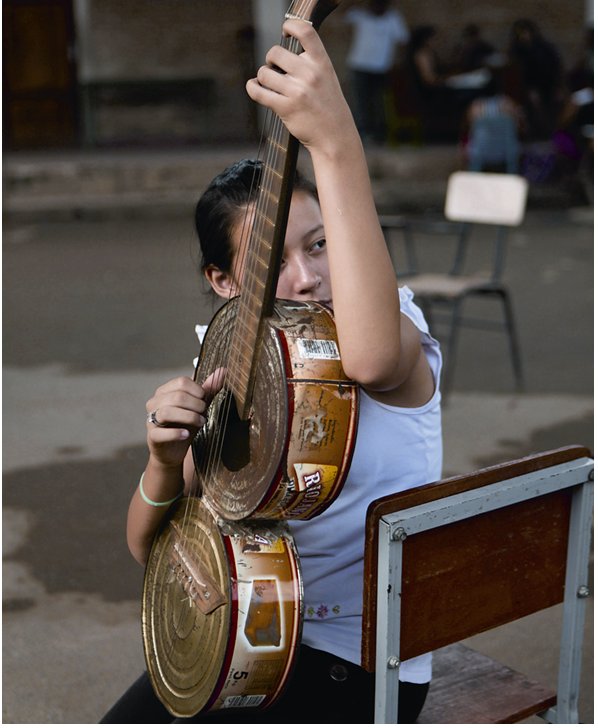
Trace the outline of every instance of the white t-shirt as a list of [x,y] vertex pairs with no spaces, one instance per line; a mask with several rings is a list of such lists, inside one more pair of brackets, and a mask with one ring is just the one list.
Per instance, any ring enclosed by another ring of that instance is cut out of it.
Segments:
[[[303,575],[305,610],[303,642],[311,646],[337,655],[356,664],[361,663],[363,560],[365,541],[365,517],[368,506],[374,499],[438,480],[441,476],[442,462],[442,444],[439,382],[441,367],[441,357],[439,343],[432,338],[420,309],[413,302],[413,293],[404,286],[400,291],[401,309],[415,324],[421,333],[422,344],[436,383],[435,393],[428,403],[419,408],[402,408],[381,404],[360,390],[360,410],[356,442],[351,466],[341,493],[333,504],[320,516],[308,521],[291,521],[290,525],[296,540]],[[431,679],[432,654],[426,654],[403,662],[399,670],[400,680],[423,684]]]
[[349,68],[372,73],[386,73],[393,65],[396,44],[405,44],[409,38],[409,32],[406,24],[401,14],[396,9],[389,9],[383,15],[377,16],[372,14],[361,8],[353,8],[346,13],[345,20],[353,25],[353,40],[347,58],[347,64]]
[[[395,407],[376,402],[361,389],[357,436],[351,466],[341,493],[333,504],[321,515],[309,521],[291,521],[290,525],[295,538],[300,559],[304,588],[305,615],[302,640],[305,644],[330,653],[357,664],[361,664],[362,600],[364,571],[365,519],[368,506],[374,499],[438,480],[441,476],[442,462],[442,443],[439,383],[442,361],[439,344],[430,334],[421,310],[413,303],[413,293],[405,286],[399,289],[401,311],[412,320],[421,333],[421,341],[436,383],[435,391],[429,402],[418,408]],[[432,657],[429,653],[403,662],[399,669],[399,678],[405,682],[425,683],[430,681]],[[196,332],[201,343],[206,327],[196,326]]]

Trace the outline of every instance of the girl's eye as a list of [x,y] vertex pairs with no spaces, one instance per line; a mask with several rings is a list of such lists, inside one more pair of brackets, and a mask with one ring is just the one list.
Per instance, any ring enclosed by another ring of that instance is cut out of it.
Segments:
[[312,250],[321,250],[325,248],[326,246],[326,240],[327,239],[323,238],[313,243],[312,248]]

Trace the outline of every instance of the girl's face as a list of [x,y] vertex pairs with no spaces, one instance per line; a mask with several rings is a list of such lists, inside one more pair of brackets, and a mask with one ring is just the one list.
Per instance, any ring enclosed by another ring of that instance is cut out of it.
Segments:
[[[331,289],[327,255],[322,218],[318,201],[305,191],[295,191],[292,196],[282,261],[276,294],[278,298],[302,301],[316,301],[331,307]],[[206,276],[215,292],[223,298],[228,298],[238,292],[239,283],[242,279],[242,271],[238,270],[246,244],[253,216],[251,209],[247,221],[242,214],[232,231],[232,242],[233,250],[231,272],[225,273],[210,265],[206,271]]]

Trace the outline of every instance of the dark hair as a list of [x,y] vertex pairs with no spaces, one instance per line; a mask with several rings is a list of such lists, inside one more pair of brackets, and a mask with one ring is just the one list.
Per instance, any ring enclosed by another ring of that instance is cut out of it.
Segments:
[[369,8],[372,13],[376,15],[381,15],[385,14],[391,4],[391,0],[369,0]]
[[431,25],[421,25],[414,28],[411,33],[410,40],[408,45],[410,52],[414,53],[424,46],[426,42],[437,34],[435,26]]
[[[257,199],[263,164],[261,160],[244,159],[230,166],[213,179],[198,201],[195,210],[195,225],[202,255],[201,270],[205,271],[208,266],[214,265],[224,272],[229,272],[232,262],[231,235],[240,214],[244,213],[246,206]],[[302,190],[317,199],[317,193],[315,185],[297,170],[293,183],[293,190]]]
[[511,27],[511,47],[516,49],[518,46],[525,45],[530,42],[536,42],[542,39],[542,35],[537,24],[528,18],[522,18],[515,20]]

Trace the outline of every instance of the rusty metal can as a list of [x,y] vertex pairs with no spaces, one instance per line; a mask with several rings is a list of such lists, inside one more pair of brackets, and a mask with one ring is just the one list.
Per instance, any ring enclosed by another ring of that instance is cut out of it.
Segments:
[[172,517],[157,536],[146,568],[142,610],[142,630],[148,672],[156,694],[174,716],[187,717],[203,712],[243,707],[263,709],[272,704],[283,690],[289,676],[300,640],[303,610],[302,586],[299,562],[293,538],[283,521],[226,523],[196,497],[184,498],[173,508]]
[[[207,423],[198,433],[193,444],[195,464],[202,495],[214,510],[227,520],[260,519],[310,519],[322,513],[338,496],[348,472],[356,436],[358,409],[358,386],[345,375],[342,367],[334,321],[330,309],[315,303],[278,300],[272,317],[266,321],[257,370],[252,408],[248,422],[234,425],[234,404],[226,390],[220,392],[210,406]],[[226,366],[229,341],[235,318],[235,301],[231,301],[215,316],[206,334],[195,376],[196,381],[203,382],[213,371]]]

